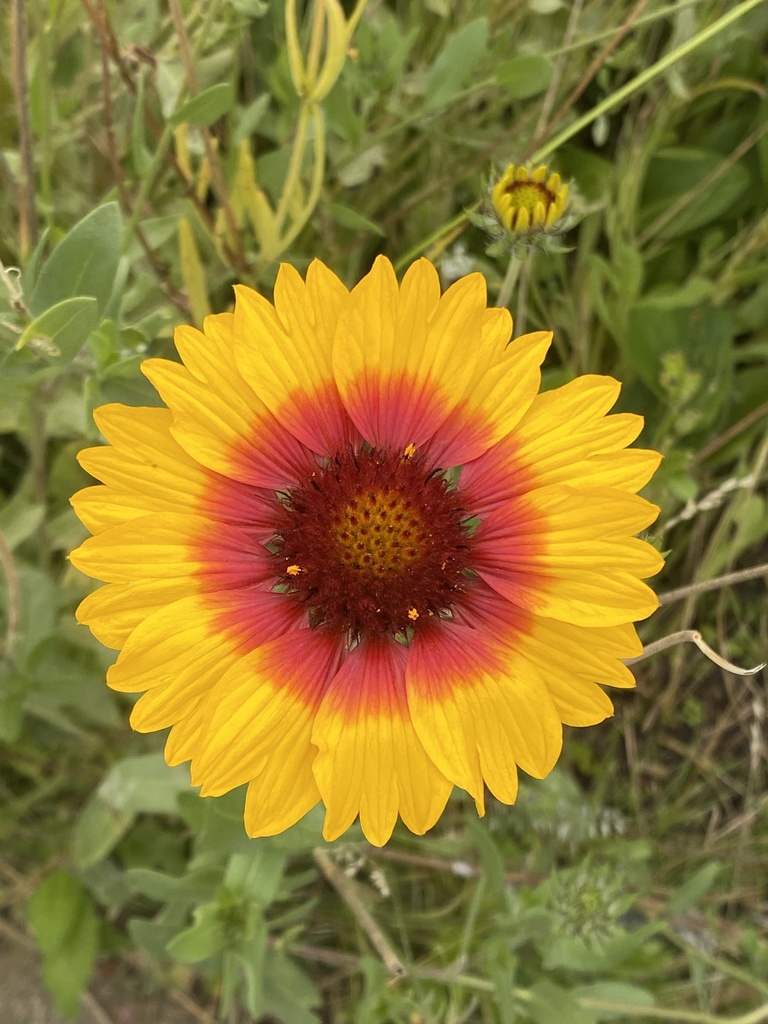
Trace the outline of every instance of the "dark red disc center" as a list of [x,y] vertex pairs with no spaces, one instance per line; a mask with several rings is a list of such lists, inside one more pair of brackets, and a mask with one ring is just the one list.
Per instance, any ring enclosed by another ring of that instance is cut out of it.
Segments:
[[306,606],[311,625],[326,627],[347,635],[354,641],[371,634],[390,634],[404,639],[431,617],[446,615],[466,583],[470,572],[471,540],[467,527],[468,512],[461,504],[461,492],[411,450],[401,453],[366,448],[342,451],[284,495],[277,513],[274,543],[279,589]]

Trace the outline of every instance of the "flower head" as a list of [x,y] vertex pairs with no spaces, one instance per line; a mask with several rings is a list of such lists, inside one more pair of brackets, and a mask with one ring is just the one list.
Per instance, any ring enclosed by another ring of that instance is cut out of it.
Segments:
[[175,338],[182,364],[155,358],[142,364],[166,408],[101,407],[95,419],[111,445],[81,452],[81,463],[102,482],[72,498],[79,516],[94,535],[70,556],[82,571],[108,583],[83,601],[77,615],[101,641],[122,651],[107,677],[113,689],[141,693],[130,720],[139,732],[170,728],[165,755],[171,765],[187,760],[203,795],[218,795],[247,782],[245,821],[250,836],[282,832],[320,800],[326,805],[325,837],[333,840],[359,816],[364,833],[375,845],[387,842],[399,814],[412,831],[422,834],[437,821],[454,785],[469,791],[482,814],[486,787],[503,802],[516,800],[518,766],[536,778],[547,775],[561,752],[562,724],[588,725],[611,715],[613,706],[598,683],[630,687],[634,680],[622,660],[641,650],[632,622],[650,615],[658,601],[641,579],[657,572],[663,561],[650,545],[632,536],[655,520],[658,509],[636,493],[659,464],[656,452],[628,448],[643,422],[630,414],[606,416],[621,387],[610,377],[586,376],[539,396],[540,366],[552,336],[542,331],[509,342],[512,324],[506,309],[487,309],[484,279],[472,273],[441,294],[437,271],[424,259],[412,265],[399,286],[390,263],[382,257],[351,292],[318,260],[303,279],[289,264],[280,267],[272,304],[250,288],[237,287],[235,311],[206,318],[203,332],[181,326]]
[[563,217],[567,201],[569,189],[568,185],[563,185],[559,174],[550,172],[544,164],[531,172],[528,168],[512,164],[507,167],[502,176],[492,188],[492,202],[498,218],[507,231],[521,235],[549,230]]

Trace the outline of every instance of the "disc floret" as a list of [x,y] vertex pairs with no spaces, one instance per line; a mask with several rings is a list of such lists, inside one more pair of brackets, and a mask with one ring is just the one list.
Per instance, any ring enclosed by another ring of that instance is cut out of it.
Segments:
[[451,488],[443,473],[435,470],[409,445],[406,454],[373,448],[343,450],[285,494],[278,507],[273,540],[279,589],[306,607],[310,625],[339,632],[355,642],[369,635],[388,635],[403,641],[432,617],[449,615],[470,574],[471,540],[459,489]]

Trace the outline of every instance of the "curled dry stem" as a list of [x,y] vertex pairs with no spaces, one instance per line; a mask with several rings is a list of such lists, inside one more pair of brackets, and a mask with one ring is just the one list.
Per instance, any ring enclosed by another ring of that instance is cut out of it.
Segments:
[[646,646],[641,654],[636,657],[624,660],[626,665],[634,664],[671,647],[686,642],[692,642],[703,652],[708,659],[726,671],[741,676],[749,676],[755,674],[765,667],[765,662],[751,668],[741,668],[723,658],[708,645],[697,630],[684,630],[669,635]]

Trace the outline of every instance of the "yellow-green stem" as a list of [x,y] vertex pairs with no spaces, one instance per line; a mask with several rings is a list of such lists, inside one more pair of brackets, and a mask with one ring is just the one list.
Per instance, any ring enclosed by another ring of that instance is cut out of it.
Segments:
[[306,84],[307,89],[316,80],[319,68],[321,47],[326,18],[324,7],[319,0],[315,0],[313,8],[313,17],[309,48],[307,57]]
[[313,105],[312,110],[312,116],[314,131],[314,160],[313,173],[309,197],[301,214],[292,225],[288,234],[281,239],[281,246],[283,250],[291,244],[306,224],[319,201],[324,176],[325,162],[325,133],[322,110],[319,105]]
[[303,101],[300,108],[296,131],[287,174],[278,206],[275,218],[276,229],[279,234],[286,218],[291,199],[300,180],[301,170],[307,141],[310,111],[310,103]]

